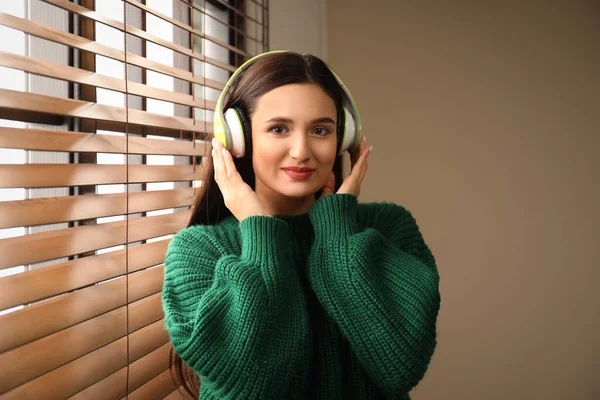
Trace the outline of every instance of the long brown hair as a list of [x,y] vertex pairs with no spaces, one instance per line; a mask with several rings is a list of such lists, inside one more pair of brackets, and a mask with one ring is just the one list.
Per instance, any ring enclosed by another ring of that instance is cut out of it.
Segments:
[[[224,99],[224,110],[234,107],[240,109],[249,121],[254,113],[257,101],[265,94],[276,88],[289,84],[314,83],[319,85],[334,101],[338,110],[338,122],[340,117],[343,92],[338,82],[333,74],[322,60],[312,55],[304,55],[292,52],[266,54],[256,60],[242,73],[236,77]],[[203,169],[203,185],[198,189],[187,226],[200,225],[215,225],[232,214],[225,205],[222,194],[214,178],[212,160],[208,157],[204,157],[201,164]],[[179,388],[181,384],[186,392],[194,398],[199,398],[200,382],[198,375],[184,362],[171,345],[170,358],[171,375]],[[243,180],[254,190],[255,186],[255,176],[252,164],[252,151],[250,146],[242,158],[234,158],[234,163]],[[336,192],[342,184],[342,156],[337,156],[333,169],[336,179],[335,188]],[[320,192],[316,192],[316,197],[320,197]],[[341,138],[338,134],[338,145]]]

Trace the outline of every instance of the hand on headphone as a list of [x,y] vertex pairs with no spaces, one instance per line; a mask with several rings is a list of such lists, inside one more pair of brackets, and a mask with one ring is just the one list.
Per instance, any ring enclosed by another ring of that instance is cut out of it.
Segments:
[[214,168],[215,180],[219,187],[223,196],[224,202],[227,207],[240,222],[244,219],[251,216],[270,216],[265,207],[251,187],[244,182],[235,166],[231,153],[222,147],[224,146],[217,140],[213,139],[212,143],[213,147],[212,153]]
[[[372,146],[367,146],[364,136],[357,152],[351,154],[351,173],[347,176],[337,192],[337,194],[352,194],[359,197],[361,185],[367,170],[367,159],[372,149]],[[327,182],[323,187],[321,197],[328,195],[333,193],[335,186],[335,176],[332,171]]]

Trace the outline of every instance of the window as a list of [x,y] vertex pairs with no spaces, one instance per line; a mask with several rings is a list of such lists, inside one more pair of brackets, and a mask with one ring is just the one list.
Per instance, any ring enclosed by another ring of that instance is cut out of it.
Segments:
[[0,397],[10,399],[28,397],[91,398],[100,393],[108,397],[157,398],[179,398],[168,371],[168,336],[163,327],[160,298],[164,254],[172,235],[186,225],[195,189],[202,184],[199,163],[206,152],[205,141],[211,137],[214,105],[223,86],[236,67],[253,55],[267,50],[267,1],[215,0],[78,0],[14,0],[0,4],[0,157],[0,326]]

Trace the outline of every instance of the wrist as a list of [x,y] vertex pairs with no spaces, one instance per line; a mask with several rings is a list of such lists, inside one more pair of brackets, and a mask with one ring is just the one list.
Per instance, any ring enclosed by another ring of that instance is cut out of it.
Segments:
[[242,257],[254,262],[276,262],[282,257],[286,250],[286,246],[289,242],[289,234],[287,224],[274,218],[261,215],[252,215],[240,222],[239,226],[242,236]]
[[315,228],[315,238],[327,240],[333,237],[338,238],[344,238],[354,234],[357,230],[357,221],[356,216],[358,205],[358,200],[356,196],[352,194],[342,193],[344,194],[332,194],[319,199],[315,202],[309,211],[309,215],[311,222]]
[[253,213],[246,215],[243,216],[239,218],[237,218],[240,223],[245,220],[252,217],[272,217],[274,216],[265,211],[260,211],[262,212]]

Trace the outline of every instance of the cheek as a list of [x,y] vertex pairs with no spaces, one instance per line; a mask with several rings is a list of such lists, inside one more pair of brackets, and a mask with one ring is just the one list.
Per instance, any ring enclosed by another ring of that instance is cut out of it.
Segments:
[[314,154],[316,159],[322,167],[326,167],[331,170],[337,157],[336,147],[336,143],[334,142],[329,144],[326,146],[321,146],[317,148]]
[[271,176],[276,173],[282,162],[281,150],[273,143],[267,143],[263,142],[257,144],[253,149],[253,165],[256,176],[265,177]]

